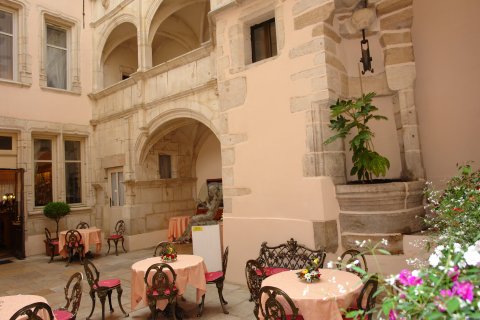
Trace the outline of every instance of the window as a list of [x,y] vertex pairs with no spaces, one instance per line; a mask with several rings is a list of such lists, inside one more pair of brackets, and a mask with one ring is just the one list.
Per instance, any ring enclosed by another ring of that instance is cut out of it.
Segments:
[[123,176],[123,172],[112,172],[111,175],[111,206],[122,206],[125,204],[124,197],[124,189]]
[[277,55],[277,49],[276,32],[275,19],[274,18],[252,26],[250,29],[251,36],[252,62],[256,62],[273,56]]
[[46,66],[47,86],[50,87],[62,89],[67,89],[67,77],[68,79],[67,70],[68,51],[67,40],[67,31],[68,30],[51,25],[47,25],[46,30]]
[[52,201],[53,200],[52,175],[52,167],[53,163],[52,152],[52,140],[46,139],[34,139],[34,186],[35,206],[43,206]]
[[70,204],[77,204],[82,202],[81,182],[82,182],[81,168],[82,164],[81,153],[81,141],[66,140],[64,141],[65,155],[65,182],[66,198],[66,202]]
[[15,17],[13,13],[0,9],[0,78],[14,80],[14,45],[15,41],[14,36],[14,19]]
[[12,136],[0,136],[0,150],[13,150],[13,141]]
[[163,179],[171,179],[172,177],[172,166],[171,155],[161,154],[159,156],[159,166],[160,178]]
[[126,79],[130,78],[130,74],[124,73],[122,73],[122,80],[126,80]]

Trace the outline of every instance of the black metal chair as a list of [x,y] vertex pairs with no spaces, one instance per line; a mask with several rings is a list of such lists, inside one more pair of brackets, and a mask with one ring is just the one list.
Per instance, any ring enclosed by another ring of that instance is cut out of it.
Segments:
[[262,267],[258,261],[252,259],[247,261],[245,271],[248,290],[249,288],[250,296],[249,301],[255,302],[254,315],[258,313],[259,306],[258,301],[259,303],[259,295],[262,282],[267,276],[262,272]]
[[83,276],[80,272],[76,272],[71,276],[66,285],[64,289],[66,302],[65,306],[61,308],[53,310],[54,315],[57,320],[72,320],[76,319],[77,312],[80,306],[82,294],[82,284]]
[[76,230],[68,230],[66,234],[65,235],[65,250],[67,251],[68,255],[68,260],[66,266],[68,266],[72,260],[76,253],[77,254],[79,255],[80,262],[83,264],[84,256],[84,245],[82,241],[82,235]]
[[90,228],[89,224],[86,222],[81,222],[77,224],[76,229],[86,229]]
[[162,241],[156,246],[153,257],[161,256],[160,257],[170,252],[169,249],[169,248],[173,248],[173,251],[177,251],[175,249],[175,247],[171,242],[167,241]]
[[[337,264],[337,269],[349,272],[357,275],[362,278],[364,274],[368,273],[368,268],[366,260],[364,255],[360,251],[352,249],[344,251],[340,257],[339,261]],[[354,266],[360,268],[366,272],[363,274],[351,267]]]
[[51,258],[50,259],[49,263],[51,263],[53,260],[55,255],[59,255],[59,239],[57,238],[52,238],[51,235],[50,231],[46,228],[45,229],[45,234],[46,238],[44,241],[46,245],[49,249]]
[[122,245],[124,252],[128,252],[127,251],[124,246],[124,234],[126,229],[124,220],[118,220],[115,226],[115,233],[111,235],[107,238],[108,248],[107,254],[108,256],[111,246],[109,241],[113,241],[115,245],[115,253],[117,257],[118,255],[118,248],[117,250],[118,243],[121,239]]
[[42,317],[38,314],[41,310],[45,310],[48,314],[49,320],[54,320],[54,316],[51,307],[47,303],[41,302],[37,302],[25,306],[20,309],[14,314],[10,318],[10,320],[21,320],[19,319],[26,320],[47,320]]
[[146,286],[146,294],[149,308],[152,314],[152,318],[156,320],[158,311],[156,307],[158,300],[168,300],[168,305],[170,306],[173,319],[176,320],[176,312],[175,308],[178,291],[175,285],[177,275],[171,266],[165,263],[158,263],[150,266],[146,271],[144,279]]
[[[225,309],[225,305],[229,303],[224,299],[223,294],[223,288],[227,267],[228,261],[229,247],[227,246],[222,257],[222,271],[206,272],[205,276],[207,284],[215,284],[217,288],[220,302],[223,310],[224,314],[229,314],[229,312]],[[199,312],[197,315],[198,318],[202,315],[204,307],[205,293],[202,297],[202,300],[199,306]]]
[[102,307],[102,320],[105,319],[105,305],[106,297],[108,296],[109,303],[110,309],[110,313],[114,311],[111,301],[111,296],[114,289],[116,289],[118,298],[118,302],[119,306],[125,317],[128,317],[128,313],[125,312],[121,303],[121,298],[123,291],[120,279],[114,278],[116,279],[99,280],[100,274],[93,263],[89,260],[85,258],[84,264],[84,268],[85,272],[90,288],[89,294],[92,300],[92,308],[87,320],[91,317],[95,308],[95,294],[99,297]]
[[[375,293],[377,292],[378,286],[378,275],[374,274],[365,282],[356,301],[356,305],[347,311],[358,310],[363,310],[363,317],[360,319],[367,320],[372,320],[373,316],[372,310],[374,309],[376,302],[376,297]],[[352,320],[354,319],[343,317],[344,320]]]
[[[259,294],[259,309],[262,317],[266,320],[301,320],[304,318],[300,315],[298,315],[299,309],[295,305],[291,298],[282,290],[278,288],[271,286],[265,286],[260,289]],[[286,310],[279,299],[279,298],[287,303],[291,310],[290,314],[290,310]]]

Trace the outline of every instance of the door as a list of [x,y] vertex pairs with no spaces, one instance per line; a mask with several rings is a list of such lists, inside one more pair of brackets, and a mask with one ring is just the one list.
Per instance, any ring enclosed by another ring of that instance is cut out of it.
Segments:
[[109,200],[109,208],[106,210],[104,210],[104,226],[109,229],[105,231],[111,233],[112,233],[114,229],[115,223],[122,218],[123,209],[125,204],[125,192],[123,171],[120,169],[113,169],[108,171],[109,183],[109,188],[108,192]]

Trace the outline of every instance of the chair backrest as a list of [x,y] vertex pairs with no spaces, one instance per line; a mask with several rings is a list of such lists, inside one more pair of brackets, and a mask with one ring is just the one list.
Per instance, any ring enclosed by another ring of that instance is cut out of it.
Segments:
[[[147,288],[147,294],[153,292],[157,292],[159,296],[168,296],[172,294],[176,290],[174,289],[177,276],[173,268],[169,265],[165,263],[157,263],[150,266],[147,270],[145,274],[144,280]],[[149,275],[153,272],[153,276]]]
[[124,220],[120,220],[116,222],[115,229],[115,234],[119,235],[123,235],[125,233],[126,229]]
[[99,286],[98,283],[100,274],[96,267],[95,266],[90,260],[86,259],[84,259],[84,268],[87,279],[87,281],[89,284],[91,291],[96,289],[100,287]]
[[65,245],[68,247],[73,247],[81,243],[82,239],[82,237],[80,233],[76,230],[68,230],[66,234],[65,235]]
[[226,275],[226,273],[228,262],[229,247],[227,246],[224,251],[224,253],[222,257],[222,267],[223,277],[227,276]]
[[71,276],[66,285],[64,289],[66,301],[66,304],[64,308],[68,310],[75,316],[79,308],[81,300],[82,294],[82,284],[83,276],[81,272],[76,272]]
[[338,269],[353,273],[361,277],[364,275],[351,267],[354,266],[361,269],[365,271],[365,273],[368,272],[368,269],[365,257],[360,251],[352,249],[346,251],[340,256],[340,260],[337,266]]
[[247,261],[245,269],[245,274],[247,282],[247,285],[251,295],[251,300],[255,302],[258,301],[258,297],[262,282],[264,278],[261,273],[261,266],[257,260],[251,259]]
[[259,256],[256,260],[263,266],[285,268],[293,270],[305,268],[313,259],[319,258],[319,267],[322,269],[326,255],[325,249],[313,250],[299,244],[292,238],[285,243],[273,247],[267,246],[267,242],[262,242]]
[[31,320],[46,320],[38,313],[42,310],[45,310],[49,316],[49,320],[53,320],[54,318],[53,313],[51,308],[47,303],[41,302],[36,302],[23,307],[17,311],[14,315],[10,317],[10,320],[24,319]]
[[357,299],[357,304],[358,308],[365,311],[366,315],[365,319],[371,320],[373,315],[371,313],[367,313],[374,308],[376,303],[375,298],[376,298],[375,293],[377,292],[378,284],[378,277],[375,273],[367,280],[363,286]]
[[156,246],[153,257],[160,256],[162,256],[169,252],[169,248],[173,248],[174,252],[175,250],[175,249],[174,245],[170,242],[166,241],[162,241]]
[[76,229],[86,229],[90,228],[89,224],[86,222],[80,222],[76,227]]
[[[52,242],[53,239],[54,241],[54,238],[51,237],[51,234],[49,230],[47,229],[49,228],[45,228],[45,233],[46,239],[48,243]],[[56,237],[55,239],[56,240]]]
[[[259,296],[259,306],[261,314],[265,320],[286,320],[288,315],[288,319],[296,319],[299,311],[289,296],[282,290],[278,288],[270,286],[265,286],[260,289]],[[282,303],[282,300],[286,302],[291,310],[291,313],[285,309]],[[279,302],[278,297],[280,297],[280,301]],[[263,297],[264,294],[267,297]]]

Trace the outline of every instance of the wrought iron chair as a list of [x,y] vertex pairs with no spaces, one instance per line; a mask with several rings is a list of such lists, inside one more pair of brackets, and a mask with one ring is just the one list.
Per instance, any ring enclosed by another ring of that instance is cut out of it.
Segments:
[[[282,290],[278,288],[271,286],[265,286],[260,289],[259,296],[260,301],[259,304],[259,309],[262,316],[265,320],[301,320],[304,318],[300,315],[298,315],[299,310],[295,305],[291,298]],[[281,301],[285,301],[288,305],[292,313],[289,313],[290,310],[285,310],[284,306],[282,305]],[[267,297],[263,297],[264,294]]]
[[77,224],[76,229],[86,229],[90,228],[89,224],[86,222],[81,222]]
[[[222,271],[206,272],[205,276],[207,284],[215,284],[217,288],[220,302],[223,310],[224,314],[229,314],[229,312],[225,309],[225,305],[229,303],[224,299],[223,294],[223,286],[225,278],[227,268],[228,260],[229,247],[227,246],[222,257]],[[204,307],[205,293],[202,297],[202,300],[199,306],[199,312],[197,315],[198,318],[202,315]]]
[[341,255],[337,264],[337,269],[345,271],[355,274],[362,278],[365,275],[351,267],[354,266],[361,269],[365,271],[365,273],[368,272],[368,268],[365,257],[360,251],[352,249],[346,251]]
[[[158,300],[162,300],[167,299],[170,306],[173,319],[176,320],[176,316],[175,307],[178,290],[175,285],[177,275],[171,266],[165,263],[158,263],[150,266],[147,270],[144,279],[146,286],[146,294],[149,308],[152,314],[152,318],[156,320],[158,311],[156,305]],[[153,276],[150,274],[153,273]]]
[[125,317],[128,317],[128,315],[123,308],[121,301],[121,297],[123,292],[120,279],[114,278],[116,279],[99,280],[100,273],[99,272],[91,261],[85,258],[84,264],[84,268],[85,272],[90,288],[89,294],[92,300],[92,308],[87,320],[91,317],[95,308],[95,294],[98,296],[102,306],[102,320],[105,319],[105,303],[107,295],[108,299],[110,308],[110,313],[114,311],[111,301],[111,296],[114,289],[116,289],[117,293],[118,301],[119,306]]
[[24,319],[31,320],[47,320],[42,317],[38,314],[41,310],[45,310],[48,314],[49,320],[54,320],[54,316],[51,308],[47,303],[41,302],[36,302],[23,307],[10,317],[10,320]]
[[111,246],[109,241],[113,241],[115,245],[115,253],[117,257],[118,255],[118,251],[117,249],[118,243],[121,239],[122,245],[124,252],[128,252],[127,251],[124,246],[124,242],[125,224],[124,220],[118,220],[115,226],[115,233],[111,235],[107,238],[108,248],[107,254],[108,256]]
[[72,320],[76,319],[77,312],[79,308],[81,300],[82,294],[82,284],[83,276],[80,272],[76,272],[71,276],[66,285],[64,289],[66,302],[65,306],[61,308],[53,310],[53,314],[57,320]]
[[160,257],[164,255],[169,252],[169,248],[175,248],[174,245],[170,242],[166,241],[162,241],[156,246],[153,257],[161,256]]
[[45,237],[46,235],[45,243],[49,249],[51,257],[49,262],[50,264],[53,260],[55,255],[59,255],[59,239],[57,238],[52,238],[51,235],[50,231],[46,228],[45,229]]
[[66,265],[67,267],[72,260],[76,253],[78,253],[81,264],[83,264],[84,256],[84,245],[82,242],[82,237],[80,233],[76,230],[68,230],[66,234],[65,235],[65,248],[68,254],[68,260]]
[[[372,320],[373,316],[372,310],[374,309],[376,302],[376,297],[375,293],[377,292],[378,286],[378,275],[374,274],[365,282],[356,301],[356,305],[348,311],[355,310],[363,310],[363,317],[360,319],[367,320]],[[344,320],[352,320],[354,319],[343,317]]]

